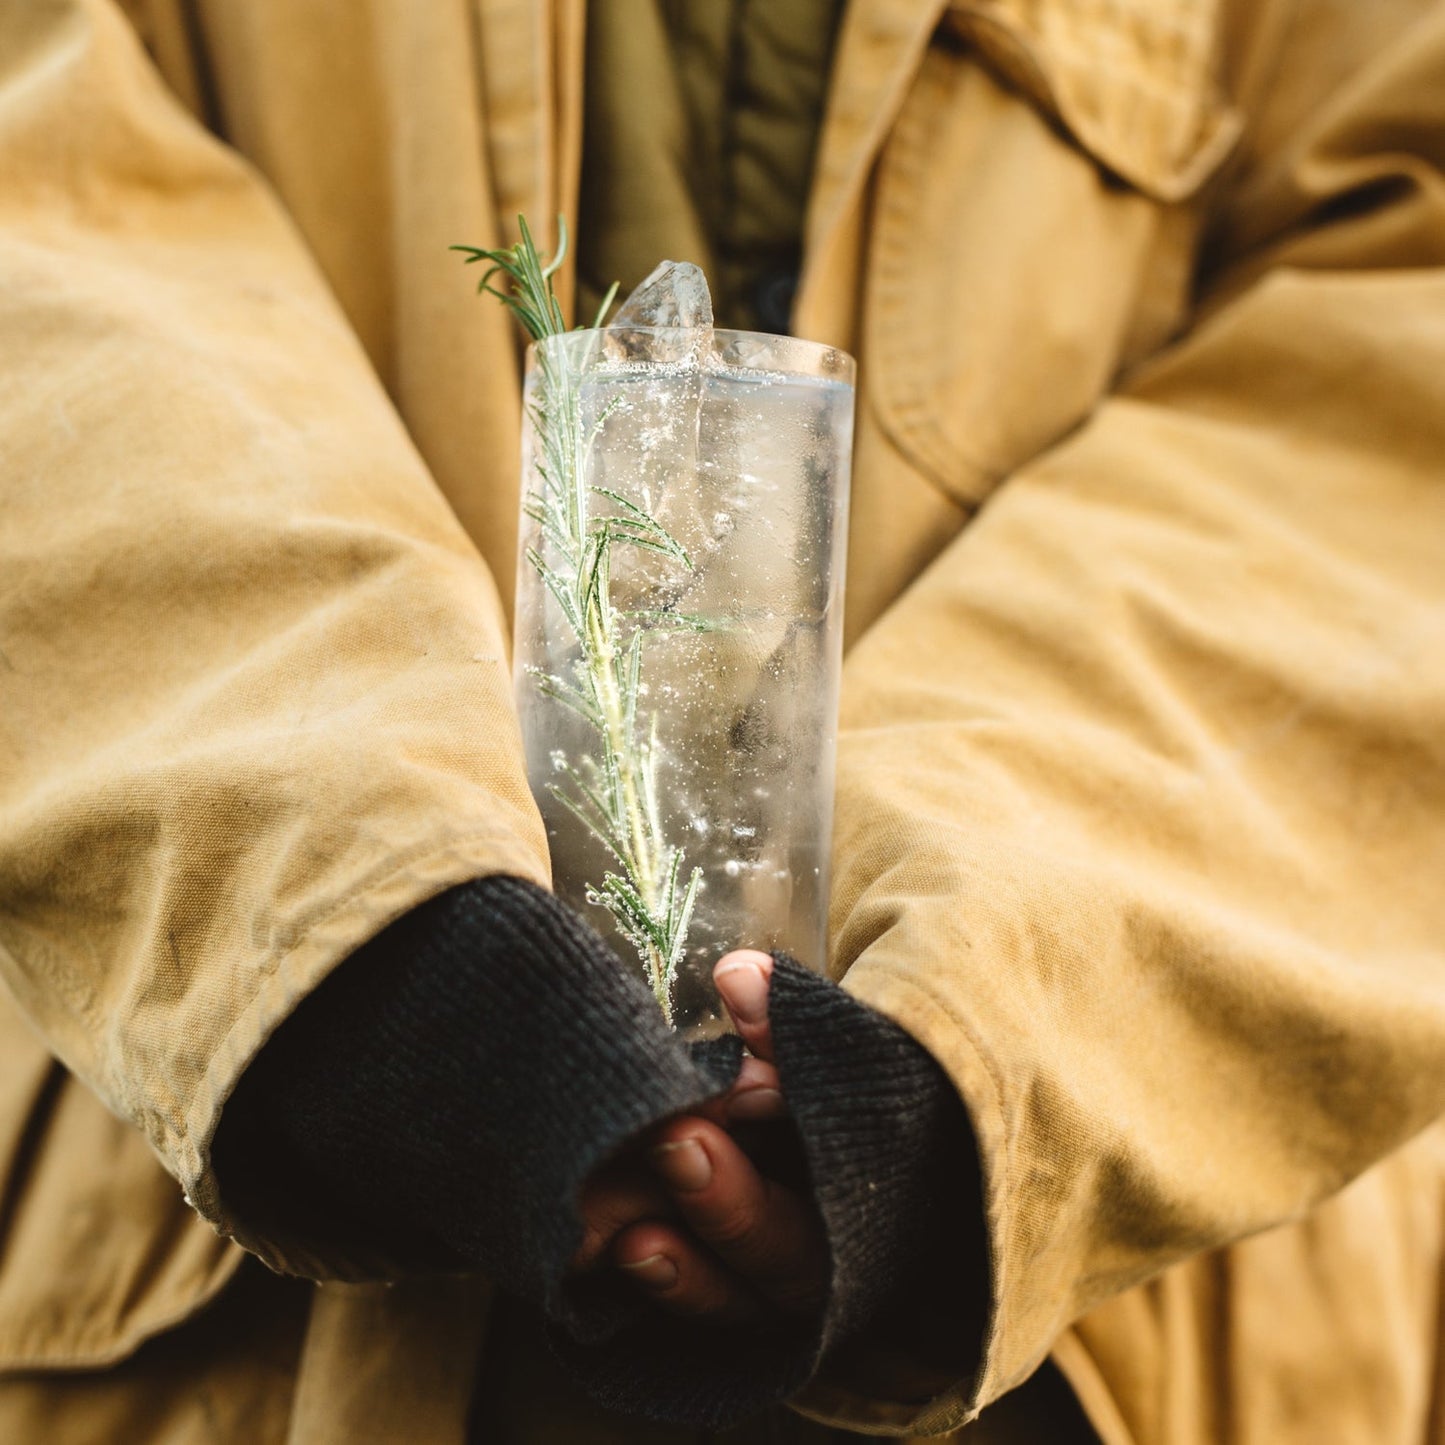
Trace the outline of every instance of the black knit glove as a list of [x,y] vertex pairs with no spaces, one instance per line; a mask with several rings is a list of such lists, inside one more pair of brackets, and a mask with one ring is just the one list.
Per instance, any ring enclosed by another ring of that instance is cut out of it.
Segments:
[[664,1023],[654,999],[589,926],[550,894],[521,880],[497,876],[450,890],[407,914],[336,969],[278,1030],[243,1076],[225,1109],[212,1156],[231,1208],[261,1234],[284,1235],[321,1259],[349,1261],[356,1275],[438,1269],[476,1269],[538,1306],[555,1306],[567,1262],[583,1235],[576,1205],[584,1179],[610,1154],[645,1128],[722,1092],[735,1074],[741,1048],[734,1039],[691,1053]]
[[607,1408],[677,1423],[723,1428],[795,1393],[830,1360],[846,1359],[854,1388],[871,1388],[858,1374],[886,1363],[892,1379],[935,1380],[937,1389],[972,1375],[981,1356],[990,1290],[980,1180],[970,1125],[960,1100],[937,1062],[910,1035],[832,983],[782,955],[775,955],[769,1009],[775,1060],[808,1179],[827,1234],[832,1266],[827,1304],[813,1320],[744,1330],[683,1324],[640,1301],[606,1319],[577,1312],[551,1327],[553,1347],[585,1390]]

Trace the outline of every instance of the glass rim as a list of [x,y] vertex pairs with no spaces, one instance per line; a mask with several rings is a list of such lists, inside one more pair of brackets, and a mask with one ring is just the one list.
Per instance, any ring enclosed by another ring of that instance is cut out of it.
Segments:
[[[743,370],[754,370],[856,385],[857,361],[847,350],[830,344],[785,334],[716,326],[711,333],[723,351],[751,344],[767,353],[766,357],[739,357],[728,362],[730,366]],[[606,326],[602,327],[581,327],[529,342],[525,352],[525,364],[531,368],[541,347],[569,349],[596,335],[673,337],[683,328],[646,326]]]

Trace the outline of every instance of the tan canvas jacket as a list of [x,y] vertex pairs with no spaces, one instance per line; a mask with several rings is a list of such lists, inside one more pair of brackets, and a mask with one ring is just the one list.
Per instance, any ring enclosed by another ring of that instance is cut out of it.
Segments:
[[[929,1401],[825,1376],[800,1404],[817,1419],[888,1434],[942,1433],[1010,1391],[1052,1351],[1106,1445],[1438,1445],[1445,1437],[1441,1352],[1445,1049],[1445,6],[1418,0],[852,0],[843,25],[810,208],[797,331],[853,349],[861,367],[830,971],[928,1045],[967,1100],[985,1167],[996,1293],[983,1372]],[[238,1073],[307,991],[389,920],[451,883],[498,870],[546,881],[545,843],[524,783],[505,660],[516,502],[518,352],[499,308],[478,305],[446,245],[507,241],[511,216],[573,209],[579,168],[583,14],[571,0],[0,0],[0,1440],[459,1443],[488,1316],[483,1283],[300,1286],[243,1268],[229,1233],[276,1264],[334,1276],[347,1268],[245,1233],[211,1176],[208,1144]],[[523,1400],[507,1439],[643,1441],[556,1398]]]

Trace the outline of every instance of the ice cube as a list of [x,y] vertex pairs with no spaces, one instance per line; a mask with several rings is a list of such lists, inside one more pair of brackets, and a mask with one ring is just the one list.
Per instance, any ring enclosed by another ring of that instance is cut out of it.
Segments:
[[627,297],[609,324],[614,327],[663,328],[681,328],[689,331],[710,332],[713,326],[713,311],[708,283],[702,269],[689,262],[662,261]]

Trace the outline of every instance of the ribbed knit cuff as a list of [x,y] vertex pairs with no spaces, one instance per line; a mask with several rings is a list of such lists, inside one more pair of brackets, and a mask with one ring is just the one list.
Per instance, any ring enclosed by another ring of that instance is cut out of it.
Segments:
[[954,1380],[977,1369],[989,1295],[986,1239],[975,1150],[966,1112],[943,1070],[909,1034],[825,979],[779,954],[773,973],[768,1012],[782,1088],[799,1135],[831,1254],[831,1285],[824,1311],[811,1323],[772,1330],[697,1330],[639,1304],[601,1330],[594,1319],[586,1341],[554,1323],[553,1344],[572,1374],[598,1402],[612,1409],[693,1426],[724,1428],[798,1392],[832,1352],[845,1348],[866,1354],[870,1343]]
[[232,1209],[260,1233],[291,1237],[351,1275],[471,1267],[539,1306],[561,1307],[559,1285],[583,1231],[577,1206],[583,1182],[600,1163],[641,1130],[723,1091],[737,1071],[737,1041],[691,1053],[668,1028],[649,992],[587,924],[548,893],[519,879],[493,877],[452,889],[409,913],[339,966],[267,1043],[226,1106],[214,1150],[217,1173]]

